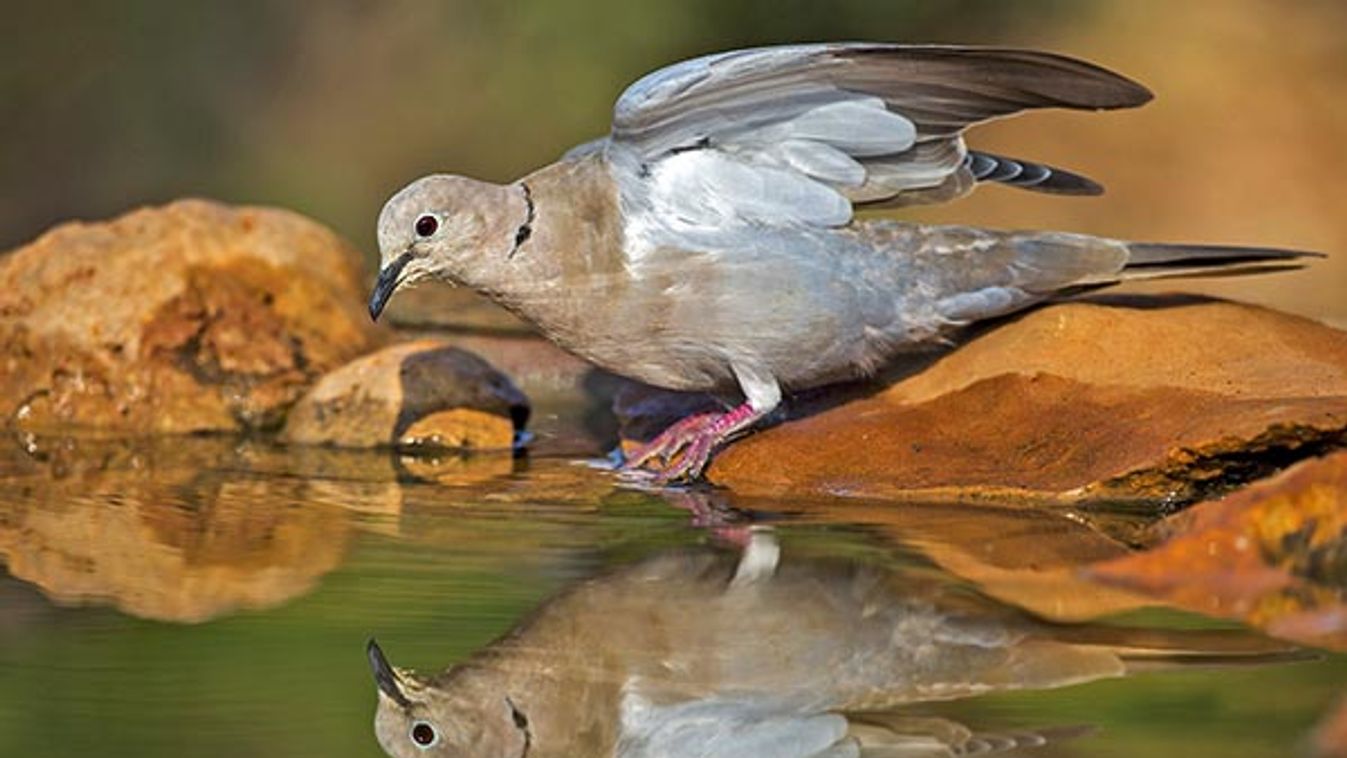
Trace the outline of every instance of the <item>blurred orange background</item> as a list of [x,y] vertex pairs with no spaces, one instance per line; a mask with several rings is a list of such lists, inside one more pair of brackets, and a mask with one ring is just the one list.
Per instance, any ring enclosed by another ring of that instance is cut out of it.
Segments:
[[847,1],[829,4],[796,0],[654,2],[525,0],[513,3],[348,0],[212,3],[135,0],[124,3],[26,3],[9,9],[0,40],[7,61],[0,69],[0,248],[16,247],[59,219],[104,217],[132,207],[189,195],[292,207],[337,228],[374,260],[373,222],[384,199],[407,180],[436,170],[500,180],[512,178],[605,131],[612,102],[625,84],[659,65],[718,49],[822,38],[960,42],[1041,47],[1084,57],[1140,80],[1155,91],[1158,100],[1137,111],[1105,114],[1043,113],[992,124],[973,133],[972,144],[1081,171],[1109,187],[1104,198],[1074,200],[993,187],[949,206],[906,212],[911,218],[1007,227],[1053,228],[1146,240],[1241,243],[1314,249],[1331,256],[1304,271],[1265,277],[1147,285],[1153,289],[1201,290],[1347,324],[1347,34],[1347,3],[1330,0],[1190,0],[1049,0]]

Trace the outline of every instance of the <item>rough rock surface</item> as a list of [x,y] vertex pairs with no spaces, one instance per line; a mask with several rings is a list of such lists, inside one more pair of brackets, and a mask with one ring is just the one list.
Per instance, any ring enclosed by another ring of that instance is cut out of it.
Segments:
[[[958,348],[875,394],[846,402],[839,393],[796,404],[795,415],[817,411],[733,443],[714,460],[707,478],[741,492],[763,494],[791,493],[945,499],[980,495],[1031,500],[1136,499],[1175,503],[1190,501],[1267,474],[1299,458],[1347,443],[1347,334],[1308,320],[1250,306],[1184,297],[1106,298],[1048,306],[986,329]],[[639,411],[626,421],[640,439],[652,426],[637,423],[658,413],[629,401]]]
[[286,409],[320,374],[370,349],[377,336],[363,310],[364,292],[357,253],[327,229],[296,214],[278,209],[231,207],[205,201],[189,200],[132,212],[108,222],[64,224],[0,259],[0,420],[27,429],[75,426],[134,432],[224,431],[278,426]]
[[385,446],[435,448],[509,449],[529,417],[529,402],[520,390],[504,375],[478,356],[436,340],[422,340],[391,346],[356,360],[323,377],[290,412],[281,436],[285,442],[353,447]]

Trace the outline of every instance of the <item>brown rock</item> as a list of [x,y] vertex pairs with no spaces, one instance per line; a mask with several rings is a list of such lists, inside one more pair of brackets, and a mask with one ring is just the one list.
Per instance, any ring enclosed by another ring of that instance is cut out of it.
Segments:
[[1294,460],[1347,442],[1347,334],[1305,319],[1233,303],[1167,298],[1123,301],[1105,299],[1045,307],[987,331],[922,370],[873,395],[756,434],[728,448],[714,461],[708,476],[715,483],[753,494],[807,493],[908,498],[945,498],[983,495],[1034,500],[1131,499],[1186,502],[1269,473]]
[[291,443],[362,447],[392,445],[400,447],[510,449],[529,416],[528,400],[506,376],[475,355],[437,340],[421,340],[392,346],[353,361],[322,378],[289,414],[281,439]]
[[[530,429],[535,435],[529,449],[541,455],[572,457],[593,457],[606,453],[617,433],[611,409],[614,393],[622,380],[595,367],[534,332],[464,325],[437,325],[432,322],[419,322],[415,328],[399,330],[406,336],[450,339],[455,346],[479,355],[508,376],[529,399],[532,409]],[[462,292],[463,288],[429,287],[412,291],[447,295]]]
[[135,432],[194,432],[273,427],[315,377],[371,347],[376,335],[364,313],[358,254],[327,229],[292,212],[260,208],[233,208],[205,201],[190,200],[132,212],[106,223],[65,223],[0,260],[0,412],[6,423],[32,430],[72,425]]
[[536,435],[530,447],[535,453],[571,457],[591,457],[606,452],[616,433],[611,412],[612,398],[617,378],[594,367],[537,334],[463,334],[453,334],[454,344],[481,356],[508,375],[527,396],[534,411],[529,429]]

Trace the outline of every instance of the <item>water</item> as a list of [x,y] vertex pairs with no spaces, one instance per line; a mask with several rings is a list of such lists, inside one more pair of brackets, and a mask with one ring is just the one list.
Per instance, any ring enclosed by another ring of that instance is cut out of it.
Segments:
[[[432,674],[485,649],[559,592],[571,593],[521,635],[522,657],[496,646],[484,669],[499,668],[534,730],[531,756],[583,753],[561,745],[549,723],[565,717],[616,728],[617,706],[597,696],[577,715],[579,696],[633,677],[661,705],[700,700],[710,721],[777,709],[822,709],[859,676],[876,696],[903,703],[852,727],[931,746],[967,730],[994,735],[1042,731],[1048,743],[1019,754],[1050,756],[1281,756],[1295,753],[1347,684],[1347,655],[1287,656],[1261,638],[1188,614],[1147,608],[1047,567],[1101,557],[1117,547],[1096,532],[1059,516],[999,508],[760,501],[622,490],[607,475],[556,459],[516,460],[503,456],[420,461],[379,453],[292,450],[236,440],[113,441],[22,438],[0,460],[0,701],[0,756],[379,756],[373,723],[377,695],[364,650],[373,635],[396,665]],[[906,668],[850,670],[835,661],[890,655],[872,631],[880,624],[904,625],[901,650],[930,680],[1026,688],[937,701]],[[923,629],[968,633],[995,651],[1023,633],[1049,641],[1036,666],[990,671],[982,658],[935,644]],[[1117,643],[1173,644],[1185,652],[1142,674],[1107,678],[1108,660],[1074,653],[1082,635]],[[774,571],[727,589],[748,541]],[[1108,625],[1052,626],[1023,616],[1011,604],[1069,619],[1107,613]],[[558,698],[536,683],[535,668],[554,665],[574,687]],[[1192,654],[1232,646],[1243,652],[1243,665],[1196,665]],[[709,661],[717,665],[690,685],[678,676]],[[501,706],[487,697],[483,722]]]

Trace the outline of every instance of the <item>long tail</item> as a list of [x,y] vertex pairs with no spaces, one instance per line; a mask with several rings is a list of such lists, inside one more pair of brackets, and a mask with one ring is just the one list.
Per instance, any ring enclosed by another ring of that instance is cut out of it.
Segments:
[[1294,645],[1237,629],[1185,629],[1181,630],[1135,627],[1117,627],[1102,625],[1086,625],[1078,627],[1063,627],[1056,630],[1056,638],[1084,648],[1105,650],[1117,656],[1129,674],[1175,668],[1253,666],[1313,660],[1319,657],[1317,653]]
[[1048,299],[1080,293],[1127,281],[1165,278],[1240,275],[1300,268],[1323,254],[1289,249],[1211,245],[1137,243],[1073,233],[1049,231],[994,231],[962,226],[926,226],[874,220],[857,226],[860,237],[875,250],[892,251],[893,260],[901,264],[904,280],[919,283],[919,288],[908,296],[917,299],[936,292],[935,310],[950,323],[966,323],[1006,314]]
[[1163,278],[1224,276],[1304,268],[1310,258],[1324,258],[1323,254],[1312,252],[1277,248],[1149,243],[1126,243],[1128,259],[1118,279],[1128,281]]

